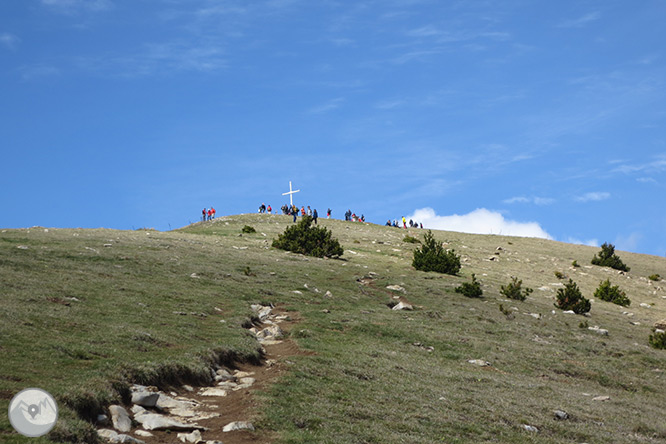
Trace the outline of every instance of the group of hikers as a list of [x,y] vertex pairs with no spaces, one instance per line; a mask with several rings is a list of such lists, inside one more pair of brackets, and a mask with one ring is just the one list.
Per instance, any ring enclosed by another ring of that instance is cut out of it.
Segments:
[[[414,222],[411,218],[408,223],[405,218],[403,215],[402,220],[403,228],[405,228],[406,229],[408,224],[410,228],[423,228],[423,224],[422,223]],[[398,221],[394,219],[392,222],[389,218],[386,223],[385,226],[395,227],[399,227]]]
[[348,209],[345,213],[345,221],[364,222],[365,222],[365,218],[363,214],[360,215],[362,216],[357,216],[356,213],[352,213],[352,211]]
[[215,215],[216,211],[214,207],[212,207],[207,210],[206,208],[203,208],[202,213],[202,221],[211,220],[215,218]]
[[[306,210],[305,206],[301,206],[300,210],[294,205],[288,205],[286,204],[281,207],[282,214],[292,216],[295,223],[299,214],[303,216],[307,215],[313,218],[313,221],[316,225],[319,216],[317,210],[312,208],[308,205]],[[344,214],[346,221],[365,222],[365,217],[362,213],[360,216],[348,209]],[[216,209],[212,207],[211,208],[202,210],[202,221],[209,221],[215,219]],[[411,219],[407,222],[406,218],[402,216],[402,224],[403,228],[418,228],[423,228],[423,224],[416,222]],[[273,210],[271,206],[263,203],[259,207],[258,212],[272,214]],[[389,218],[384,226],[396,227],[400,227],[398,220],[391,221]],[[327,219],[330,219],[332,212],[329,207],[326,214]],[[279,214],[276,209],[275,214]]]

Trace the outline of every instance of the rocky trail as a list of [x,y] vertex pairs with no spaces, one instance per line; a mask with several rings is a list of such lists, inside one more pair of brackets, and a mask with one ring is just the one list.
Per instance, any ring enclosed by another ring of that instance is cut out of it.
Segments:
[[98,434],[109,443],[177,444],[181,443],[234,444],[256,443],[261,444],[272,442],[272,436],[258,433],[252,422],[257,413],[258,403],[254,395],[257,390],[265,390],[287,371],[290,364],[288,357],[306,353],[298,349],[293,341],[285,337],[285,331],[295,322],[291,317],[269,306],[252,305],[252,308],[260,322],[249,328],[266,352],[260,366],[241,362],[230,366],[213,369],[215,385],[204,387],[183,386],[174,390],[161,391],[156,387],[132,386],[132,407],[114,405],[109,407],[109,417],[101,417],[99,423],[105,424],[105,428],[99,429]]

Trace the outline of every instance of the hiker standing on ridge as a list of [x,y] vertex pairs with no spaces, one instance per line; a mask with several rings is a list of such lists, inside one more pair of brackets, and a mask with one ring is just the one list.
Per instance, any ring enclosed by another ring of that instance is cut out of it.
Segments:
[[214,207],[211,207],[212,219],[216,218],[215,217],[216,211]]
[[202,221],[206,221],[206,219],[207,211],[205,207],[202,211]]
[[315,208],[312,215],[314,222],[315,226],[317,224],[318,214],[318,213],[316,209]]
[[332,209],[328,208],[327,213],[327,219],[330,219],[331,214],[331,210]]
[[403,227],[406,229],[407,228],[406,219],[403,215],[402,219]]

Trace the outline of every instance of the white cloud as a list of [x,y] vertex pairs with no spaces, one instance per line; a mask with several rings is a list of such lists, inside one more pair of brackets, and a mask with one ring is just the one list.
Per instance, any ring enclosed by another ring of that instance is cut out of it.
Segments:
[[637,251],[639,243],[644,236],[638,232],[634,232],[626,236],[621,235],[616,238],[614,244],[617,250],[630,251]]
[[573,198],[578,202],[602,201],[610,198],[611,194],[607,192],[590,192],[583,195]]
[[531,203],[537,205],[549,205],[554,203],[556,199],[550,198],[541,197],[533,196],[534,197],[516,196],[518,197],[513,197],[509,199],[504,200],[503,203],[509,204],[520,203]]
[[505,219],[501,213],[488,210],[484,208],[477,209],[467,214],[461,215],[438,216],[432,208],[423,208],[417,210],[406,219],[412,219],[422,224],[426,228],[477,234],[493,234],[524,237],[532,237],[549,239],[553,238],[536,222],[520,222]]
[[576,238],[570,237],[565,241],[568,243],[574,244],[585,245],[594,247],[598,247],[599,243],[598,239],[594,239],[582,240]]
[[30,81],[41,78],[55,76],[60,74],[62,72],[58,68],[50,65],[44,64],[38,64],[36,65],[24,66],[20,68],[21,78],[25,81]]
[[83,10],[94,11],[103,11],[112,8],[113,4],[110,0],[41,0],[42,4],[67,13]]
[[15,50],[20,42],[20,40],[17,36],[10,33],[3,33],[1,34],[0,35],[0,44],[4,45],[7,48],[11,50]]
[[309,113],[314,114],[321,114],[339,108],[344,101],[344,98],[336,98],[318,106],[314,107],[309,110]]
[[617,172],[628,174],[638,172],[658,173],[666,171],[666,155],[660,155],[653,160],[649,162],[642,164],[634,165],[624,164],[619,166],[612,171]]
[[580,17],[573,19],[567,20],[559,24],[558,27],[563,28],[581,28],[591,22],[598,20],[602,15],[598,12],[592,12]]

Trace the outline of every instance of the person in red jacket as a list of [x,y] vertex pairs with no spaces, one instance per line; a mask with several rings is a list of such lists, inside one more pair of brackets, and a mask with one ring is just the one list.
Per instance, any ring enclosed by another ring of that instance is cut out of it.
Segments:
[[206,221],[206,219],[207,211],[205,207],[202,211],[202,221]]
[[214,207],[211,207],[212,217],[213,220],[215,217],[215,215],[216,211]]
[[208,217],[209,222],[210,221],[212,216],[212,212],[210,208],[207,213]]

